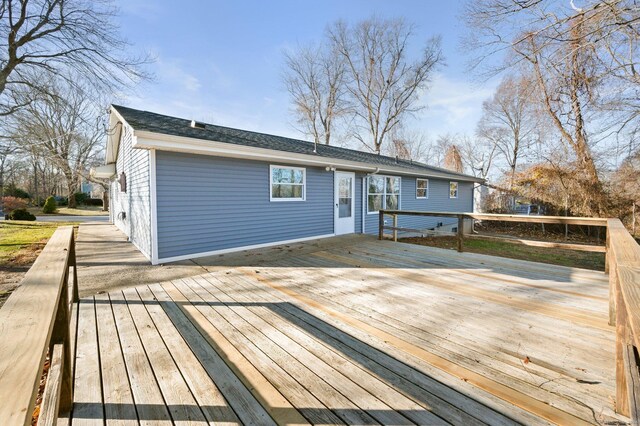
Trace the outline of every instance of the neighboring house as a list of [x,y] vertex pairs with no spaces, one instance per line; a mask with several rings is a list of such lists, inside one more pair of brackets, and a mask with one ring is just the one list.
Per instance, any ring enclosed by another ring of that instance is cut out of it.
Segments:
[[90,182],[83,179],[81,181],[80,187],[80,191],[78,192],[81,192],[89,196],[91,196],[93,189],[93,184]]
[[[363,152],[208,124],[112,105],[110,112],[110,127],[106,151],[106,165],[95,169],[95,177],[110,177],[111,219],[154,264],[271,245],[350,233],[378,233],[378,209],[388,209],[472,212],[473,208],[473,187],[480,179],[415,162]],[[454,219],[401,216],[398,226],[421,230],[456,226]]]

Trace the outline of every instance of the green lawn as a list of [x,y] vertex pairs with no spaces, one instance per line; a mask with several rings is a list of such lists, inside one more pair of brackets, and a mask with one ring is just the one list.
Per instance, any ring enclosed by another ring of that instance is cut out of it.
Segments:
[[[552,264],[571,267],[576,267],[603,271],[605,263],[604,253],[599,253],[560,249],[555,249],[522,245],[506,242],[475,238],[464,240],[464,251],[476,253]],[[415,238],[402,238],[398,240],[403,242],[456,250],[457,242],[455,237],[417,237]]]
[[77,225],[77,222],[53,222],[49,223],[43,222],[17,221],[0,221],[0,267],[28,265],[33,261],[46,242],[51,236],[57,227],[67,225]]

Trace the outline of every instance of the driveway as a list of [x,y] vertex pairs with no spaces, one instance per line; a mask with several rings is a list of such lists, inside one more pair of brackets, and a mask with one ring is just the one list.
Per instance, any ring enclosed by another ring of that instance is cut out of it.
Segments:
[[78,222],[82,223],[87,222],[92,222],[109,223],[109,215],[85,215],[87,216],[79,215],[52,215],[50,216],[37,216],[37,221],[46,222]]

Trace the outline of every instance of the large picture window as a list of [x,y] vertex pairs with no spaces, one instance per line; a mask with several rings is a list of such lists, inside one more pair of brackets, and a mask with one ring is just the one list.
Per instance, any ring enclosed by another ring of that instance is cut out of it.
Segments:
[[380,176],[368,176],[367,197],[367,211],[369,214],[378,213],[381,209],[396,210],[400,207],[400,177]]
[[270,170],[270,197],[271,201],[305,201],[306,170],[304,168],[280,166],[271,165]]
[[416,181],[416,198],[419,199],[427,199],[429,195],[429,180],[427,179],[417,178]]

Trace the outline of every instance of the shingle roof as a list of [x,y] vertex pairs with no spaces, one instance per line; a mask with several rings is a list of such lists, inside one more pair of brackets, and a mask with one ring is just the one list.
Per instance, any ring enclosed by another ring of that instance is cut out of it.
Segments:
[[314,153],[314,143],[295,139],[210,124],[206,124],[204,129],[191,127],[191,120],[178,118],[116,105],[112,105],[134,130],[146,131],[170,135],[273,150],[357,162],[382,167],[387,166],[395,168],[406,169],[407,172],[444,175],[460,179],[480,181],[478,178],[427,165],[423,163],[399,159],[392,157],[338,147],[318,144]]

